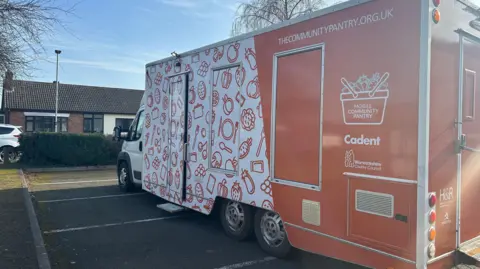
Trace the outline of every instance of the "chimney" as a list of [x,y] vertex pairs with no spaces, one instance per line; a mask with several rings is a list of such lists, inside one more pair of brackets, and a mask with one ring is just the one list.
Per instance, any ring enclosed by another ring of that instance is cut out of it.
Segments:
[[3,112],[5,121],[7,123],[9,123],[9,114],[6,107],[6,98],[5,93],[14,90],[13,83],[13,72],[8,69],[7,70],[3,80],[3,84],[0,93],[0,112]]
[[5,73],[5,77],[3,81],[3,91],[9,91],[13,90],[13,72],[9,70],[8,69]]

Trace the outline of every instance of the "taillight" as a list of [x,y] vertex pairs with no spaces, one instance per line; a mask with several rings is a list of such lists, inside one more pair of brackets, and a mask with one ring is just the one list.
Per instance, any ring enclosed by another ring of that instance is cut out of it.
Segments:
[[430,244],[428,247],[427,254],[428,252],[428,257],[431,258],[435,257],[435,253],[436,249],[434,245],[435,244]]
[[432,227],[429,229],[428,236],[428,237],[430,241],[434,241],[436,237],[436,231],[434,227]]
[[429,228],[427,237],[430,242],[428,246],[428,249],[427,254],[430,259],[434,257],[435,257],[435,253],[436,247],[435,248],[436,231],[435,227],[436,217],[436,207],[437,199],[436,194],[433,192],[429,194],[428,203],[430,207],[431,210],[427,213],[428,215],[428,219],[430,224],[430,228]]
[[435,206],[437,201],[437,197],[436,197],[435,193],[431,193],[429,199],[429,205],[430,207],[434,207]]
[[436,213],[435,211],[431,211],[429,215],[429,220],[430,224],[433,224],[436,220]]

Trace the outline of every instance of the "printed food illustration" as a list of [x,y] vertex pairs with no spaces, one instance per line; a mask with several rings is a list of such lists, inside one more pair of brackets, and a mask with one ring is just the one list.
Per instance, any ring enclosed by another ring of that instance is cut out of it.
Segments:
[[268,195],[272,196],[272,190],[270,178],[269,176],[261,185],[261,190],[268,194]]
[[230,86],[232,79],[232,74],[230,70],[231,69],[228,69],[222,72],[222,86],[225,90],[226,89],[230,88]]
[[223,58],[224,52],[224,46],[222,46],[214,48],[213,61],[216,62]]
[[236,71],[235,72],[235,79],[238,87],[242,87],[244,83],[246,74],[245,67],[244,69],[243,65],[239,67],[238,67]]
[[[145,120],[145,142],[144,171],[149,176],[143,178],[142,187],[171,202],[208,214],[214,206],[215,197],[219,196],[266,208],[273,208],[272,191],[269,175],[269,164],[266,155],[266,144],[261,111],[261,101],[254,40],[251,38],[222,46],[214,47],[174,60],[161,62],[150,68],[146,79]],[[182,202],[182,188],[185,188],[186,194]],[[185,150],[183,138],[185,133],[187,138]]]
[[202,61],[202,63],[197,72],[198,75],[202,77],[205,77],[209,69],[209,65],[210,66],[206,61]]
[[234,200],[238,201],[242,201],[243,193],[242,189],[239,182],[237,180],[233,185],[231,189],[231,198]]
[[149,94],[147,98],[147,105],[148,107],[152,107],[153,106],[153,102],[154,102],[152,94]]
[[257,68],[256,59],[256,55],[254,51],[250,48],[246,49],[245,50],[245,57],[247,60],[251,70],[256,70]]
[[161,93],[159,88],[156,88],[155,91],[155,102],[157,105],[160,104],[161,100]]
[[156,77],[155,78],[155,83],[156,85],[160,85],[162,81],[163,77],[164,76],[160,73],[157,73]]
[[240,148],[240,159],[242,159],[246,157],[249,154],[251,146],[252,146],[252,138],[248,138],[247,140],[241,143]]
[[245,183],[246,189],[249,194],[253,194],[255,190],[255,184],[252,177],[250,175],[248,171],[249,170],[243,169],[242,171],[241,178],[244,183]]
[[192,203],[193,201],[193,194],[192,185],[188,185],[186,189],[187,191],[186,197],[186,201],[189,203]]
[[243,129],[250,131],[254,129],[255,125],[255,115],[252,109],[250,108],[246,109],[244,109],[242,110],[241,119]]
[[389,96],[389,87],[387,81],[390,75],[388,72],[381,75],[380,73],[376,73],[369,77],[365,75],[360,76],[355,82],[348,82],[345,78],[341,78],[341,83],[343,87],[341,90],[341,98],[344,122],[347,125],[382,125],[387,104],[387,100]]
[[217,194],[218,196],[226,198],[228,195],[228,190],[227,183],[226,179],[223,179],[222,181],[218,183],[218,187],[217,188],[218,192]]
[[249,96],[251,98],[255,99],[259,98],[260,94],[259,86],[258,77],[255,77],[253,80],[248,83],[247,88],[247,96]]
[[213,89],[212,96],[212,104],[213,106],[217,106],[219,102],[219,95],[218,91],[214,90]]
[[198,97],[202,100],[204,100],[206,96],[206,87],[205,82],[201,81],[202,82],[199,82],[197,89]]
[[228,50],[227,53],[228,60],[230,63],[234,63],[236,62],[238,58],[240,45],[239,43],[235,43],[235,44],[230,45]]

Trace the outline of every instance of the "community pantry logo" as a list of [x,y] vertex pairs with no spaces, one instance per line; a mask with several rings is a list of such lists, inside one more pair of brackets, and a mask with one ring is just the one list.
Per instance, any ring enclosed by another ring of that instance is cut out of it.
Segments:
[[355,158],[355,154],[353,150],[347,150],[345,154],[345,167],[348,168],[352,168],[365,170],[374,171],[381,171],[382,167],[381,163],[380,162],[370,161],[364,161],[358,160]]
[[381,77],[380,73],[376,73],[369,77],[365,75],[360,76],[355,82],[348,82],[345,78],[341,78],[341,82],[343,86],[340,97],[342,104],[344,123],[348,125],[381,125],[383,122],[388,96],[389,98],[389,87],[387,81],[390,75],[387,71]]

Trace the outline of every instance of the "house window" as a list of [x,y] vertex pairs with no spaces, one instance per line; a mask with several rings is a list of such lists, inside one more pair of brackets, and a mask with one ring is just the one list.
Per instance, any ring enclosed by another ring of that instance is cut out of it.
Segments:
[[[54,132],[55,128],[55,117],[45,116],[25,116],[25,132]],[[64,117],[57,117],[58,124],[58,128],[59,132],[68,132],[68,118]]]
[[133,119],[120,118],[116,118],[115,123],[115,127],[121,127],[121,132],[128,132],[129,129],[133,121]]
[[103,133],[103,126],[104,118],[103,114],[84,114],[84,133]]

